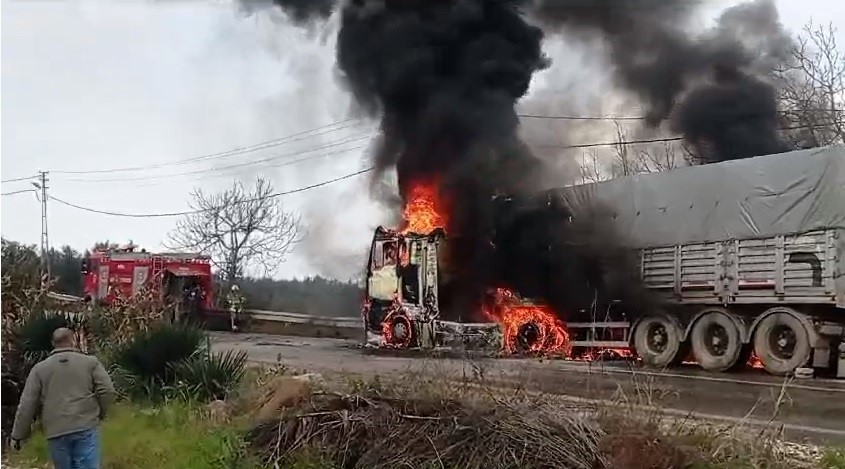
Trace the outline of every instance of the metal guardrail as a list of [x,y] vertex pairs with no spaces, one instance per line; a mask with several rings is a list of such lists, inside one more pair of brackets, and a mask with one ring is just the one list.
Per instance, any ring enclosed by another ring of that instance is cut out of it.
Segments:
[[356,328],[363,328],[362,319],[355,317],[321,317],[304,314],[261,310],[248,310],[244,312],[255,320],[304,324],[310,324],[331,327]]
[[[263,321],[295,323],[302,324],[310,324],[328,327],[359,328],[363,327],[362,320],[357,317],[323,317],[304,314],[262,310],[247,310],[244,312],[254,319]],[[48,292],[47,296],[55,300],[63,302],[82,302],[83,298],[72,295],[63,294],[54,292]]]

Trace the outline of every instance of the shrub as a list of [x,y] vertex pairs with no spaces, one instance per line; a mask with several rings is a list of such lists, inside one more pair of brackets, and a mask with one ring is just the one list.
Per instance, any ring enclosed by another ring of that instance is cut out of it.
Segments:
[[225,399],[236,388],[243,378],[247,359],[247,352],[230,350],[222,353],[208,354],[206,350],[202,350],[178,364],[175,369],[180,394],[203,401],[208,401],[218,399]]
[[130,397],[145,397],[155,400],[165,397],[167,392],[173,389],[176,382],[175,365],[193,356],[201,347],[204,337],[203,333],[195,328],[164,323],[140,332],[118,349],[113,357],[112,373],[117,389]]

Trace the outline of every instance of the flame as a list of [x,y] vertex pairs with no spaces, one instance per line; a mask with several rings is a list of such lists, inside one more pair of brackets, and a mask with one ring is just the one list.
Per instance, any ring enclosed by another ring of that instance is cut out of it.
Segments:
[[[563,323],[559,320],[548,306],[522,303],[513,291],[503,288],[498,288],[495,292],[495,298],[492,310],[486,308],[482,310],[487,317],[500,323],[503,328],[503,349],[509,353],[515,353],[521,348],[529,352],[539,352],[553,354],[567,355],[570,350],[570,343],[569,336]],[[527,327],[532,327],[532,341],[520,343],[520,334],[524,333]]]
[[432,182],[421,182],[413,184],[406,197],[406,204],[402,214],[406,225],[403,233],[411,232],[423,234],[427,234],[437,228],[445,228],[445,218],[441,212],[442,208],[438,194],[437,185]]
[[632,360],[636,359],[634,352],[629,348],[591,348],[584,351],[573,358],[573,360],[590,362],[599,361],[607,361]]
[[[382,346],[389,348],[406,348],[410,346],[412,337],[412,327],[411,322],[403,312],[402,306],[398,299],[395,295],[393,301],[389,310],[382,321]],[[402,338],[395,337],[393,333],[393,324],[397,322],[403,322],[406,329],[406,336]]]

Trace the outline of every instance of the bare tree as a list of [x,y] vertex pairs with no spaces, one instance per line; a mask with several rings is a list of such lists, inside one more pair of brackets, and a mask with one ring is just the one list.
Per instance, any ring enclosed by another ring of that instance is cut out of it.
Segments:
[[626,136],[624,130],[618,121],[614,121],[616,133],[616,139],[613,146],[615,159],[612,165],[612,178],[628,176],[639,172],[636,166],[636,161],[631,159]]
[[780,86],[780,105],[788,125],[795,128],[791,135],[797,147],[815,147],[845,142],[845,79],[845,55],[838,50],[836,39],[837,30],[831,23],[826,26],[818,26],[810,22],[803,29],[797,40],[788,63],[775,70],[775,77]]
[[666,141],[659,147],[657,145],[640,150],[637,155],[637,165],[639,172],[661,172],[677,168],[686,165],[690,165],[690,162],[684,157],[678,157],[678,143]]
[[598,163],[598,152],[594,149],[588,149],[582,156],[582,162],[580,166],[581,178],[581,183],[595,183],[607,179],[602,176]]
[[676,168],[690,162],[677,157],[677,142],[666,141],[659,145],[655,144],[642,147],[638,150],[633,151],[622,126],[617,121],[616,126],[616,139],[613,146],[614,154],[614,161],[612,165],[612,177],[621,177],[645,173],[660,172]]
[[169,236],[168,248],[196,250],[210,255],[214,264],[228,284],[243,276],[246,267],[261,267],[267,275],[277,268],[298,238],[300,227],[300,218],[291,212],[284,210],[280,200],[274,196],[272,184],[259,177],[248,191],[241,182],[235,182],[231,188],[219,193],[207,194],[200,190],[193,191],[190,205],[192,212],[177,222],[176,228]]

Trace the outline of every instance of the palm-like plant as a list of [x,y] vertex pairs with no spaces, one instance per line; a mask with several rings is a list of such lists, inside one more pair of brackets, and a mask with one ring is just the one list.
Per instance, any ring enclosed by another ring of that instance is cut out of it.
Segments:
[[210,354],[205,350],[201,350],[193,356],[179,363],[175,368],[178,383],[177,388],[180,393],[202,401],[209,401],[217,399],[223,400],[233,392],[241,381],[244,375],[247,358],[246,352],[230,350],[218,353]]
[[155,400],[166,396],[166,392],[176,384],[175,365],[193,356],[201,347],[204,336],[202,332],[195,328],[164,323],[139,332],[130,340],[116,350],[113,356],[113,373],[116,385],[125,393],[133,397],[147,397]]

